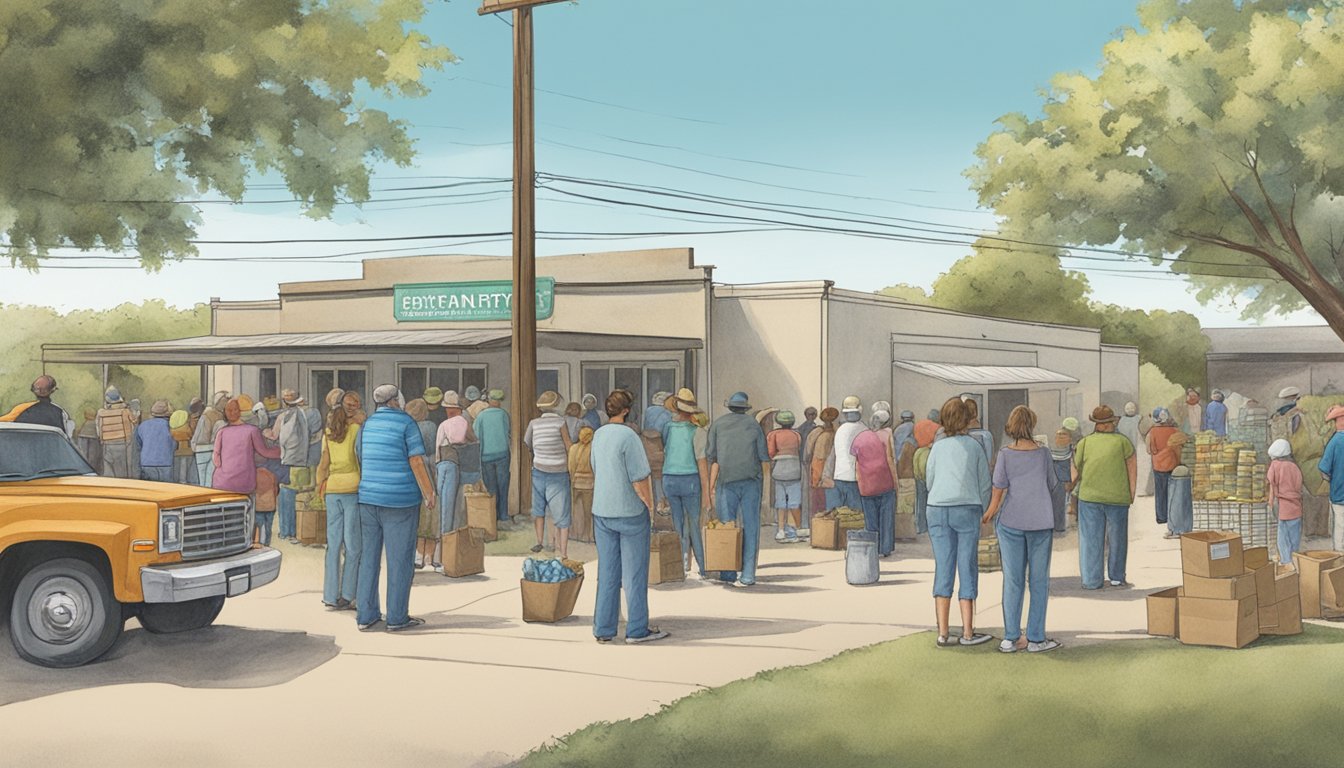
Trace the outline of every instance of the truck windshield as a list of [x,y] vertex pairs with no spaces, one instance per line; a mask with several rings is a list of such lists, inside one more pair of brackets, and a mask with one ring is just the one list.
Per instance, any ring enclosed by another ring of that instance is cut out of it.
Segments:
[[7,429],[0,433],[0,481],[14,481],[53,477],[87,475],[95,473],[79,454],[71,443],[61,435],[51,432]]

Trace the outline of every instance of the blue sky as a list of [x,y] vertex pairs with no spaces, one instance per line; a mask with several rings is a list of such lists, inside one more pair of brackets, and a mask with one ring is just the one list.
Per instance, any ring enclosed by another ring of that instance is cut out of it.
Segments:
[[[965,229],[992,226],[961,175],[998,116],[1011,111],[1034,112],[1052,73],[1093,69],[1103,44],[1135,19],[1135,0],[1090,0],[1084,3],[978,0],[947,4],[876,0],[843,4],[733,0],[584,0],[536,10],[538,168],[542,172],[660,186],[716,195],[922,220]],[[413,168],[380,169],[374,189],[432,183],[431,176],[507,177],[511,171],[511,29],[499,18],[479,17],[471,0],[434,1],[423,26],[433,39],[455,51],[461,61],[430,77],[427,98],[378,104],[411,124],[420,154]],[[967,249],[824,235],[776,232],[538,243],[539,254],[692,245],[700,262],[715,264],[723,282],[825,279],[865,291],[902,281],[926,286]],[[0,273],[0,302],[98,307],[158,295],[180,306],[218,296],[228,299],[271,298],[279,281],[359,276],[358,257],[342,257],[327,264],[198,262],[171,265],[155,276],[124,270],[48,270],[36,276],[12,270]],[[507,185],[456,188],[445,193],[498,191],[481,197],[376,203],[319,223],[299,216],[297,206],[206,206],[202,238],[363,237],[508,230],[510,221]],[[730,222],[696,223],[603,206],[544,190],[539,195],[538,229],[592,232],[690,231],[741,227]],[[1090,277],[1098,299],[1132,306],[1188,309],[1212,325],[1241,324],[1233,307],[1199,307],[1183,283],[1145,265],[1133,267],[1137,278],[1097,273]],[[360,249],[356,246],[201,247],[206,258],[314,256]],[[419,251],[508,254],[507,241]],[[617,197],[701,210],[704,204],[616,193]],[[607,196],[611,193],[564,184],[564,189]],[[385,192],[384,198],[426,194]],[[1293,320],[1315,322],[1309,312]]]

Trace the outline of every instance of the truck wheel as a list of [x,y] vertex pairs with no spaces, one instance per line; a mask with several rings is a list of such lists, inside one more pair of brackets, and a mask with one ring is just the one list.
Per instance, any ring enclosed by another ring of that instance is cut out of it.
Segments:
[[220,613],[226,598],[221,595],[178,603],[145,603],[140,607],[139,616],[140,623],[148,631],[155,634],[168,634],[195,630],[209,626]]
[[39,563],[27,570],[18,583],[10,612],[10,633],[12,643],[19,655],[27,661],[44,666],[61,668],[78,666],[96,659],[112,647],[123,629],[122,606],[115,598],[105,576],[90,562],[77,558],[59,558]]

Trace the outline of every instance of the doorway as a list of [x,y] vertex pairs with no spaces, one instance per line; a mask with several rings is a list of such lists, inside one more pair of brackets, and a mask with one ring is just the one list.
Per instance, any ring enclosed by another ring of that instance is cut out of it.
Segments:
[[1016,406],[1028,406],[1028,391],[1024,389],[1014,389],[1010,390],[993,390],[988,393],[988,406],[986,418],[981,418],[985,428],[990,430],[995,439],[997,445],[1002,445],[1004,438],[1004,431],[1009,415]]

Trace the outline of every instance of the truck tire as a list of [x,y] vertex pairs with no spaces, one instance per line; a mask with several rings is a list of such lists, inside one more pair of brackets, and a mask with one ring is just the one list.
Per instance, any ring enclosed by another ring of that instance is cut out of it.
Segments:
[[122,606],[115,598],[105,575],[92,563],[76,557],[65,557],[37,563],[25,571],[16,588],[10,612],[10,635],[13,646],[24,660],[43,666],[62,668],[79,666],[94,660],[110,649],[123,629]]
[[139,612],[139,621],[146,630],[155,634],[168,634],[195,630],[209,626],[220,613],[226,598],[221,595],[178,603],[146,603],[141,606]]

